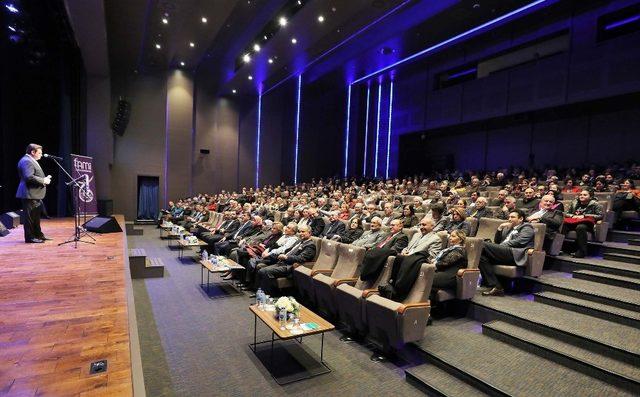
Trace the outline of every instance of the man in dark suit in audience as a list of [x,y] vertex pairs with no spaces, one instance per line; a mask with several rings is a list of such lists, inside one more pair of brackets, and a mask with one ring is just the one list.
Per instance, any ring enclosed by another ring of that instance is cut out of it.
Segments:
[[498,228],[495,234],[494,243],[485,241],[479,263],[479,268],[481,272],[483,283],[491,289],[482,293],[483,295],[494,296],[500,296],[504,295],[504,290],[495,273],[494,267],[498,265],[515,266],[525,266],[528,255],[528,250],[534,246],[534,228],[530,223],[526,222],[524,211],[517,209],[510,213],[508,222],[502,223]]
[[208,243],[208,247],[211,252],[213,251],[213,247],[215,243],[221,240],[228,235],[232,235],[238,230],[241,225],[234,212],[228,211],[229,217],[228,222],[218,229],[209,233],[204,233],[200,236],[202,240]]
[[213,245],[213,253],[216,255],[221,255],[225,256],[229,254],[232,248],[237,247],[237,244],[242,238],[250,236],[251,234],[259,232],[261,227],[262,219],[259,219],[260,227],[256,227],[255,218],[253,221],[251,214],[246,212],[241,215],[240,227],[234,232],[225,233],[225,236]]
[[491,217],[491,212],[486,208],[487,204],[487,200],[485,197],[481,196],[476,199],[475,206],[475,208],[471,211],[470,216],[475,218],[479,220],[480,218],[485,217]]
[[527,217],[527,221],[533,223],[542,223],[546,225],[545,232],[545,249],[549,247],[555,236],[559,231],[564,221],[564,213],[553,208],[556,199],[551,195],[546,195],[541,198],[540,209]]
[[527,215],[537,210],[541,199],[535,198],[535,190],[529,187],[525,189],[523,198],[518,200],[516,207],[519,209],[523,210],[526,215]]
[[277,291],[276,280],[281,277],[289,277],[292,273],[294,264],[301,264],[313,260],[316,255],[316,247],[315,243],[311,238],[311,227],[304,225],[298,228],[299,241],[289,250],[286,253],[278,255],[276,263],[262,268],[257,272],[257,280],[260,286],[267,294],[274,295]]
[[361,280],[366,281],[375,280],[379,275],[389,256],[396,255],[402,251],[408,244],[408,237],[402,232],[403,226],[402,222],[396,219],[391,222],[391,229],[387,235],[378,243],[372,248],[367,251],[362,262]]
[[321,236],[328,239],[337,239],[344,233],[345,229],[345,225],[339,218],[337,212],[332,212],[329,217],[329,221],[330,221],[329,225],[326,229]]
[[318,215],[318,208],[309,208],[308,211],[309,215],[309,219],[307,225],[309,225],[311,229],[312,236],[317,237],[321,236],[325,228],[325,222],[323,218]]
[[40,219],[43,206],[42,201],[46,194],[46,186],[50,184],[51,180],[50,174],[46,176],[38,163],[43,154],[42,150],[42,146],[35,144],[29,144],[26,150],[26,154],[18,161],[18,171],[20,180],[16,195],[21,200],[25,218],[24,227],[24,233],[25,243],[44,243],[48,238],[44,236],[40,226]]

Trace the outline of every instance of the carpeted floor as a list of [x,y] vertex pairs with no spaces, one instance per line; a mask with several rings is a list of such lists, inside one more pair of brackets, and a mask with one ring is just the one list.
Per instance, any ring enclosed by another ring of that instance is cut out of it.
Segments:
[[[253,339],[253,318],[247,307],[252,301],[247,295],[210,299],[199,289],[200,265],[177,261],[178,252],[167,249],[166,242],[159,239],[159,230],[145,225],[143,236],[128,236],[129,248],[145,248],[148,258],[161,258],[165,265],[165,277],[160,279],[133,280],[146,389],[149,396],[249,396],[312,395],[343,396],[382,395],[409,396],[421,393],[404,379],[404,369],[408,367],[389,363],[375,363],[370,361],[371,349],[357,343],[343,343],[339,339],[342,334],[338,330],[325,335],[325,360],[333,371],[329,374],[283,386],[278,385],[247,346]],[[304,338],[304,344],[315,353],[320,349],[320,336]],[[265,339],[270,338],[270,333],[259,321],[258,338]]]

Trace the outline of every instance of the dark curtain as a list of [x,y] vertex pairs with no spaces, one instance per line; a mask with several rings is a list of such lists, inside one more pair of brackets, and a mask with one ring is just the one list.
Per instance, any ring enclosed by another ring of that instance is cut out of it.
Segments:
[[158,198],[158,178],[139,178],[138,187],[138,208],[137,219],[144,220],[155,220],[159,211]]

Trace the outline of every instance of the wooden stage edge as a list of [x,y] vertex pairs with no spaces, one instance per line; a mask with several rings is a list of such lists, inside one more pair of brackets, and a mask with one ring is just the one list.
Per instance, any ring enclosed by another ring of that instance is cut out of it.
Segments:
[[[124,216],[116,215],[123,232],[106,234],[90,233],[97,240],[95,245],[80,243],[74,249],[74,244],[58,245],[73,235],[73,218],[42,220],[43,233],[54,240],[41,244],[24,244],[22,226],[12,230],[9,235],[0,239],[0,395],[19,396],[50,395],[63,395],[146,396],[145,391],[130,270]],[[90,363],[104,359],[108,361],[107,372],[89,375]]]

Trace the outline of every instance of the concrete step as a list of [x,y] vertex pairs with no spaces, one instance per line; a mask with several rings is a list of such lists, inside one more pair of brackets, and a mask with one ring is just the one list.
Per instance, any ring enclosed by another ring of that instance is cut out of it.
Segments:
[[629,326],[640,328],[640,313],[636,311],[627,310],[601,303],[596,302],[550,291],[533,293],[534,301],[578,312],[610,321]]
[[631,245],[636,246],[640,246],[640,239],[634,238],[628,240],[628,244]]
[[632,255],[640,257],[640,246],[634,245],[628,243],[608,242],[604,242],[603,245],[603,253],[616,253]]
[[636,231],[628,231],[613,229],[608,232],[607,236],[607,240],[615,242],[627,243],[631,239],[640,239],[640,232]]
[[632,289],[638,291],[640,290],[640,279],[636,278],[604,273],[588,270],[577,270],[572,273],[574,278],[592,281],[615,286]]
[[611,253],[605,252],[603,255],[603,259],[609,260],[629,263],[636,264],[640,264],[640,256],[626,254],[618,253]]
[[640,393],[640,368],[591,351],[581,346],[576,346],[534,331],[530,329],[502,321],[493,321],[483,324],[483,334],[546,358],[552,358],[556,362],[583,373],[614,385],[623,387],[630,392]]
[[633,264],[624,262],[601,259],[596,257],[576,258],[566,255],[561,255],[554,257],[548,257],[545,265],[550,269],[558,271],[570,273],[576,270],[591,270],[604,273],[620,275],[621,276],[632,277],[640,279],[640,266]]
[[475,296],[472,301],[474,320],[484,322],[495,320],[500,320],[535,331],[554,338],[633,365],[640,366],[640,346],[637,342],[640,338],[640,329],[623,325],[584,314],[536,302],[514,297],[493,297]]
[[481,397],[491,395],[481,391],[457,377],[453,374],[433,364],[429,363],[416,366],[409,369],[405,370],[406,380],[410,383],[432,396],[453,397]]

